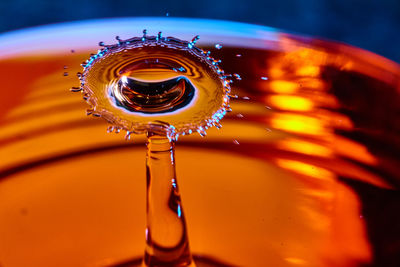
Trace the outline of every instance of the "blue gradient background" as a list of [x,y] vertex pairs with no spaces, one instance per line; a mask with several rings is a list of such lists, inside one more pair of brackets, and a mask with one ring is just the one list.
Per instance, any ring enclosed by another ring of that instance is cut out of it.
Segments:
[[275,27],[287,31],[341,41],[369,50],[400,63],[400,0],[266,0],[262,1],[240,0],[205,0],[201,1],[153,0],[132,1],[120,0],[71,0],[67,1],[47,0],[0,0],[0,32],[44,24],[76,20],[99,18],[142,16],[168,16],[179,17],[210,18],[246,22]]

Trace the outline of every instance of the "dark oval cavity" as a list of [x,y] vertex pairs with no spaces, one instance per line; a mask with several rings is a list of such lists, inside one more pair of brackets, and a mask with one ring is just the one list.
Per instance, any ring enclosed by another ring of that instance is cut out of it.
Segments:
[[175,61],[163,58],[164,59],[154,58],[149,58],[147,59],[139,60],[135,62],[130,64],[126,67],[122,68],[119,72],[121,74],[138,70],[151,69],[164,69],[183,72],[186,73],[187,71],[185,68]]
[[195,88],[187,77],[181,76],[162,81],[152,82],[142,81],[132,78],[133,77],[122,76],[117,83],[111,90],[111,95],[115,100],[116,105],[132,112],[149,113],[165,113],[174,111],[184,107],[192,101],[195,93]]

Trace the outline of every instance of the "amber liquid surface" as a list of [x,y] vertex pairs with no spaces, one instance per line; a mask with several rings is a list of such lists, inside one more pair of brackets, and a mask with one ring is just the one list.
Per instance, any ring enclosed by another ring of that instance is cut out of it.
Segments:
[[[275,48],[255,49],[236,47],[210,48],[214,54],[222,59],[225,72],[240,74],[242,79],[235,81],[231,91],[239,97],[231,100],[232,111],[222,121],[222,129],[209,129],[206,138],[195,135],[181,137],[176,145],[176,168],[186,218],[191,250],[198,266],[398,266],[400,262],[400,193],[400,120],[399,69],[397,65],[361,50],[315,40],[306,42],[286,35]],[[0,105],[0,266],[12,267],[33,266],[133,266],[141,263],[145,245],[145,136],[134,136],[133,141],[127,142],[119,135],[105,133],[107,125],[103,120],[85,116],[86,103],[67,90],[78,83],[74,73],[81,70],[79,65],[91,51],[78,51],[58,56],[28,56],[11,58],[0,62],[2,87]]]

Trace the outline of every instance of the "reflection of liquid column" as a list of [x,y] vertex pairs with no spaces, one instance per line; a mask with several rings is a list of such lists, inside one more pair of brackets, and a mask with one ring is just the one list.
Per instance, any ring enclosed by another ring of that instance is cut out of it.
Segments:
[[147,177],[147,205],[146,209],[147,215],[146,242],[146,246],[144,262],[144,266],[194,266],[190,252],[187,234],[185,218],[183,212],[175,172],[174,147],[174,141],[170,141],[165,135],[149,134],[147,145],[146,169]]

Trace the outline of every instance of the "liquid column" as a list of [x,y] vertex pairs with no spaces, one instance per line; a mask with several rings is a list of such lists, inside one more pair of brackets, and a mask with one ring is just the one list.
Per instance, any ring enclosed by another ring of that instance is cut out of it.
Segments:
[[147,188],[147,203],[146,210],[147,216],[146,239],[146,246],[143,266],[151,267],[166,266],[195,266],[192,260],[188,242],[187,229],[177,182],[176,178],[174,152],[175,142],[162,133],[148,133],[147,146],[146,168]]

